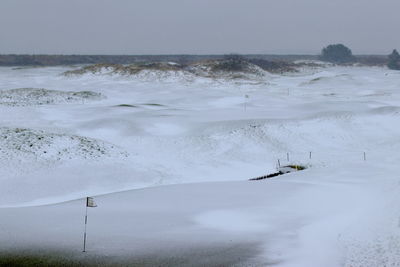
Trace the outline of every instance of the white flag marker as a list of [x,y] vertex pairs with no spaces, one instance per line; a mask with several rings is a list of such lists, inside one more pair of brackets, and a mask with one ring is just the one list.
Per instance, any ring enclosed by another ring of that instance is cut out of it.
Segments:
[[86,204],[87,202],[86,206],[89,207],[97,207],[96,203],[95,203],[93,198],[91,197],[87,197],[87,201]]
[[96,203],[95,203],[93,198],[91,197],[87,197],[86,200],[86,206],[85,223],[84,235],[83,246],[83,252],[86,252],[86,239],[87,233],[86,235],[87,229],[87,221],[88,207],[97,207]]

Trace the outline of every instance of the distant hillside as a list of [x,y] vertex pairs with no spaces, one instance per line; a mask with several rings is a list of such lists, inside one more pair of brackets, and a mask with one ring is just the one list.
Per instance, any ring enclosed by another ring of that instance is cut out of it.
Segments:
[[[141,62],[175,62],[181,64],[189,64],[198,61],[223,58],[225,55],[0,55],[0,66],[50,66],[65,65],[88,64],[97,64],[101,63],[112,64],[131,64]],[[243,55],[250,60],[254,58],[259,59],[269,60],[290,61],[303,59],[306,60],[317,59],[317,56],[301,55]]]
[[[132,64],[141,62],[145,62],[149,63],[154,62],[175,62],[181,64],[189,64],[200,61],[220,59],[224,58],[224,55],[20,55],[11,54],[7,55],[0,55],[0,66],[48,66],[67,65],[90,64],[98,64],[102,63],[107,64]],[[251,55],[241,55],[245,58],[251,60],[263,60],[285,62],[292,62],[298,60],[318,60],[318,55],[275,55],[253,54]],[[385,65],[387,62],[387,56],[381,55],[359,55],[361,56],[356,56],[357,62],[367,65]]]

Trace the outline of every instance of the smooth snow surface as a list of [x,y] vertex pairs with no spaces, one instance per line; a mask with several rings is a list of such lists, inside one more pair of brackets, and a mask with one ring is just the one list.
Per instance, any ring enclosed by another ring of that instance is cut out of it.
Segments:
[[[65,77],[61,74],[69,68],[0,68],[0,251],[53,250],[66,252],[80,259],[84,210],[84,197],[93,196],[99,207],[89,210],[88,240],[88,257],[153,258],[155,264],[175,266],[207,265],[258,266],[398,266],[400,259],[400,179],[398,172],[400,141],[400,72],[374,67],[328,67],[288,75],[267,75],[256,80],[216,80],[209,78],[182,79],[156,73],[149,79],[119,75],[102,74]],[[248,181],[249,178],[262,176],[276,171],[278,159],[282,165],[293,164],[306,165],[308,169],[260,181]]]

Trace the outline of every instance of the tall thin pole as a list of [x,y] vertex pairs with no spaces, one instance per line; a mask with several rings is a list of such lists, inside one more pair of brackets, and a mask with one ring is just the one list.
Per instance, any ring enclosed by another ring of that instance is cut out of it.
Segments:
[[87,227],[87,222],[88,206],[88,198],[86,198],[86,206],[85,221],[84,233],[83,248],[83,252],[86,252],[86,237],[87,233],[86,235]]

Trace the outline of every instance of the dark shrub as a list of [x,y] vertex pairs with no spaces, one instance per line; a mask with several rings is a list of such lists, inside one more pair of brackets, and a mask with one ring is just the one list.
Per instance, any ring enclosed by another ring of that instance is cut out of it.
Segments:
[[389,57],[389,61],[387,65],[389,69],[398,70],[400,70],[400,56],[396,49],[394,49],[392,53],[387,57]]
[[353,62],[355,58],[354,57],[351,50],[347,47],[342,44],[336,44],[332,45],[328,45],[327,47],[323,48],[322,53],[320,57],[321,60],[330,62],[335,63],[346,63]]
[[238,72],[244,72],[248,70],[249,64],[247,60],[243,57],[240,55],[235,54],[231,54],[229,55],[225,55],[223,59],[221,61],[217,62],[215,66],[213,66],[213,71],[219,71]]
[[296,64],[283,61],[271,61],[263,59],[253,58],[254,59],[249,59],[249,62],[255,65],[256,65],[266,71],[273,73],[295,72],[297,71],[296,66]]

